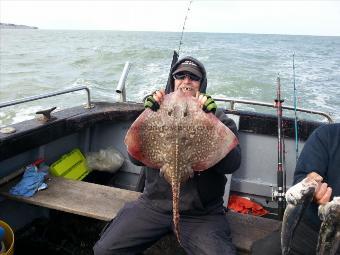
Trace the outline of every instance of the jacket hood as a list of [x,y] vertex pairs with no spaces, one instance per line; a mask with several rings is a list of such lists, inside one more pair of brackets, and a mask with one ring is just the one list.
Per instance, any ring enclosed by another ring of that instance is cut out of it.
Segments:
[[206,71],[204,66],[201,62],[194,58],[189,56],[188,56],[179,60],[175,63],[171,69],[170,73],[171,77],[168,81],[167,86],[166,84],[165,92],[166,94],[170,93],[174,91],[174,79],[172,76],[172,74],[177,68],[180,64],[186,61],[191,61],[198,65],[200,69],[202,74],[202,78],[200,86],[200,92],[202,93],[206,93],[207,83]]

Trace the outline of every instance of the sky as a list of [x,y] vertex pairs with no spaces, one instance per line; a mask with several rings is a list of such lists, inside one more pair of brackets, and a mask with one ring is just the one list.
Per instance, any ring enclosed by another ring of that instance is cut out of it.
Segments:
[[[151,31],[168,31],[181,32],[190,1],[179,0],[175,1],[116,1],[112,0],[100,1],[69,1],[65,0],[53,1],[48,0],[32,1],[0,0],[0,23],[10,23],[36,26],[40,29],[106,30]],[[258,1],[254,0],[241,0],[237,1],[227,0],[223,1],[193,0],[185,26],[185,32],[212,32],[235,33],[319,35],[330,36],[340,36],[340,0],[326,1],[310,0],[287,0],[283,1],[273,0]]]

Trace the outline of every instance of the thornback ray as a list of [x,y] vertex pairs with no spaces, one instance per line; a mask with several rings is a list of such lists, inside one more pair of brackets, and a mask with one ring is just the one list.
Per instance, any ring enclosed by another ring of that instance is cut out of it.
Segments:
[[329,202],[324,205],[320,205],[318,211],[319,216],[322,222],[319,233],[317,246],[316,255],[335,255],[339,247],[340,241],[340,197],[334,197],[332,201]]
[[318,185],[318,183],[315,179],[310,177],[307,177],[287,190],[286,195],[287,206],[285,210],[283,219],[282,223],[281,236],[281,244],[282,254],[286,255],[290,254],[291,246],[294,235],[295,230],[299,223],[307,207],[312,201],[315,191]]
[[195,171],[203,171],[213,166],[222,159],[238,144],[238,140],[231,130],[224,125],[213,113],[205,113],[201,108],[196,98],[186,94],[181,90],[165,95],[158,111],[147,109],[137,118],[128,131],[125,140],[127,150],[131,156],[151,168],[160,169],[160,173],[167,181],[171,185],[173,202],[173,216],[174,232],[179,242],[179,204],[181,184],[193,177]]

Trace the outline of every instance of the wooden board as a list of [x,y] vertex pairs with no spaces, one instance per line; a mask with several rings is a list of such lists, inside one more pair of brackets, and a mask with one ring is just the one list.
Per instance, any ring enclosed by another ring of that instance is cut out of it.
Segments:
[[121,209],[126,202],[136,200],[140,194],[140,193],[132,191],[101,185],[80,181],[70,180],[60,177],[50,177],[46,182],[48,186],[47,190],[38,191],[34,196],[30,197],[13,196],[8,193],[8,191],[18,180],[10,182],[0,187],[0,194],[8,198],[18,201],[25,202],[31,204],[72,213],[105,221],[109,221],[115,217],[119,209]]

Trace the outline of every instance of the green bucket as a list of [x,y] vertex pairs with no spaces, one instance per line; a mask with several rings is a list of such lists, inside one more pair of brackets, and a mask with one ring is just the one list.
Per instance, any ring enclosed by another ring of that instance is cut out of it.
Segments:
[[5,232],[4,238],[5,250],[4,252],[0,252],[1,255],[13,255],[14,253],[14,233],[10,226],[6,223],[0,220],[0,226],[4,228]]

